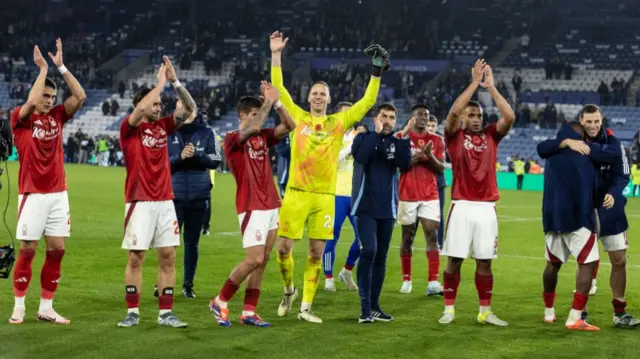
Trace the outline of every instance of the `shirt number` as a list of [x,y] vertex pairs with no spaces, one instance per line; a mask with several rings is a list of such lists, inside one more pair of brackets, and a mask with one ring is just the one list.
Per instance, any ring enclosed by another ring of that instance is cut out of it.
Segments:
[[333,220],[332,222],[332,217],[329,215],[325,215],[324,218],[324,228],[328,228],[326,229],[332,228]]

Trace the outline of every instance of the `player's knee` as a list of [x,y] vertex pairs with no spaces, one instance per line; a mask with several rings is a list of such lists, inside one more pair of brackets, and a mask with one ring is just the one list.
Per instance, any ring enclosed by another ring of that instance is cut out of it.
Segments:
[[65,243],[66,238],[62,237],[45,237],[47,251],[61,250],[64,249]]
[[612,252],[613,255],[610,255],[610,259],[612,267],[620,268],[624,268],[626,266],[627,260],[624,251],[620,251],[618,252]]
[[251,256],[248,259],[249,264],[254,268],[260,267],[261,266],[265,264],[265,257],[264,253],[256,253]]
[[291,253],[293,249],[293,241],[287,238],[281,237],[280,236],[280,240],[278,242],[278,253],[283,256],[287,255]]
[[20,242],[20,249],[23,250],[27,250],[34,251],[37,249],[38,241],[31,241],[23,240],[21,241]]
[[163,248],[162,250],[158,251],[158,262],[160,267],[163,268],[173,268],[175,265],[175,249],[171,248]]
[[476,272],[480,274],[486,275],[490,275],[492,273],[491,260],[476,260]]
[[138,251],[131,251],[129,252],[128,261],[128,266],[133,270],[140,270],[142,266],[144,259],[144,252]]

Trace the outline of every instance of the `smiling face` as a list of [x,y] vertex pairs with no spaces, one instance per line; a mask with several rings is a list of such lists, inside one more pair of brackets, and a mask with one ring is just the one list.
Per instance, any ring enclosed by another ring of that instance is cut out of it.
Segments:
[[317,83],[312,86],[308,96],[308,100],[312,113],[323,116],[326,115],[327,110],[327,106],[331,103],[331,100],[328,86],[323,83]]
[[160,96],[157,96],[157,97],[150,106],[145,109],[144,112],[145,117],[150,121],[155,121],[159,119],[160,117],[161,112],[162,108],[162,102]]
[[580,119],[580,123],[584,129],[588,137],[592,138],[596,137],[599,133],[601,129],[602,125],[602,116],[599,110],[595,112],[589,113],[583,113]]

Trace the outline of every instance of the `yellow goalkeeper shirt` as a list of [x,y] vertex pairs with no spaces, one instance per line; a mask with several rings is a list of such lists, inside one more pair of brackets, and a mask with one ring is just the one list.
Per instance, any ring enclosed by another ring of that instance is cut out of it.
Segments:
[[357,134],[358,133],[353,130],[343,136],[342,148],[339,154],[339,158],[337,171],[336,194],[338,196],[342,196],[351,197],[352,189],[353,169],[354,159],[351,153],[351,149],[353,141]]
[[290,114],[296,123],[296,127],[291,136],[291,156],[289,181],[287,186],[298,190],[316,193],[335,194],[338,157],[342,144],[344,133],[362,119],[375,103],[377,98],[380,85],[380,78],[372,76],[363,98],[356,103],[349,110],[322,117],[314,117],[308,112],[297,106],[284,86],[281,66],[271,66],[271,78],[273,85],[280,91],[280,101]]

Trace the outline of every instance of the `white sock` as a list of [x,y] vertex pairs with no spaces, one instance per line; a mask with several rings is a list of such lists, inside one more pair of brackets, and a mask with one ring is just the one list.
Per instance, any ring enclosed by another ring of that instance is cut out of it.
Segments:
[[218,303],[221,308],[226,309],[228,305],[228,302],[221,300],[219,296],[217,296],[215,300],[216,300],[217,304]]
[[25,297],[14,297],[14,308],[20,308],[24,309],[25,307]]
[[347,273],[351,273],[353,271],[345,268],[344,268],[340,271]]
[[582,310],[571,309],[570,312],[570,313],[566,322],[567,325],[571,325],[576,323],[577,321],[581,319]]
[[490,312],[491,310],[491,306],[480,306],[479,308],[479,312],[482,314],[483,313]]
[[545,318],[550,318],[555,317],[555,310],[552,306],[552,308],[545,308]]
[[325,284],[329,284],[328,283],[332,284],[336,283],[334,281],[334,278],[325,278]]
[[159,315],[163,315],[172,311],[169,309],[162,309],[160,310],[159,311]]
[[128,313],[134,313],[139,315],[139,308],[129,308],[128,311]]
[[595,286],[596,286],[596,279],[592,279],[592,284],[590,285]]
[[455,311],[455,309],[454,305],[445,305],[445,312],[451,311]]
[[53,301],[52,299],[47,299],[41,298],[38,312],[44,312],[48,310],[52,309],[52,305]]
[[249,317],[255,315],[255,312],[253,311],[249,311],[243,310],[242,312],[242,316]]
[[293,285],[289,285],[291,286],[284,287],[284,290],[285,294],[292,294],[294,291],[294,287]]
[[309,310],[310,312],[312,304],[313,303],[302,302],[301,305],[301,311]]

